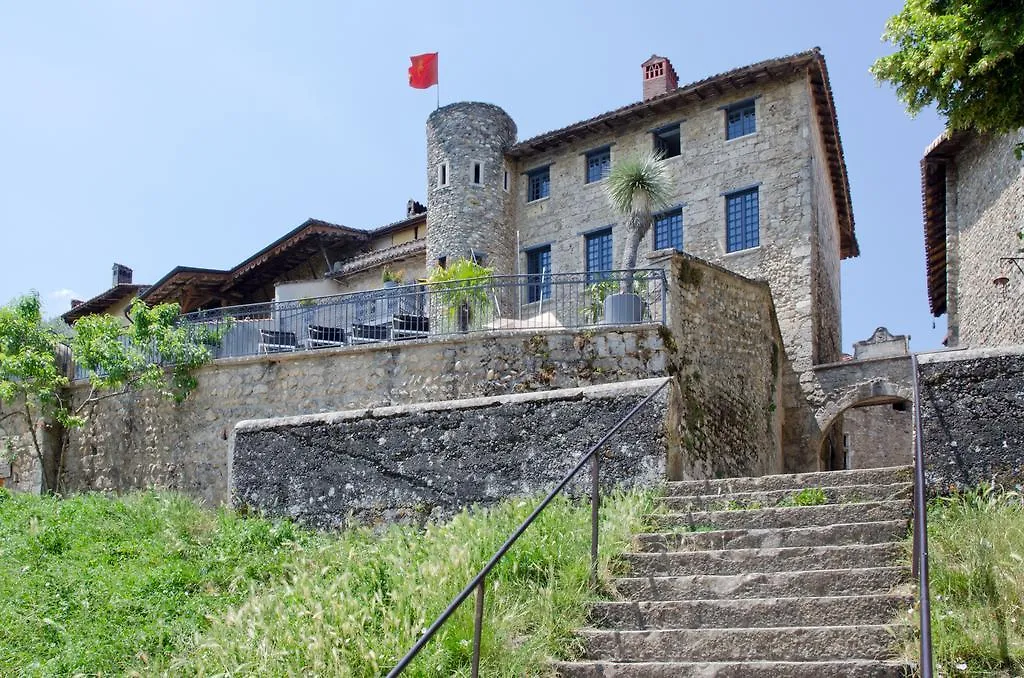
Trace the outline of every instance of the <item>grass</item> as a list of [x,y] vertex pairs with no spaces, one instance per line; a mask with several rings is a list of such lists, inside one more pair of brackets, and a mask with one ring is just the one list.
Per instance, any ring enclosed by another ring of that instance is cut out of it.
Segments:
[[[116,500],[94,495],[66,500],[1,494],[0,503],[0,675],[146,675],[377,676],[392,666],[536,503],[532,501],[506,502],[488,510],[461,513],[448,523],[429,526],[424,530],[394,525],[378,535],[364,529],[323,536],[282,523],[201,510],[190,501],[173,495],[143,494]],[[597,597],[588,587],[589,507],[557,500],[488,578],[482,676],[544,676],[548,658],[574,656],[573,629],[584,624],[588,605]],[[405,676],[469,675],[473,602],[471,597],[407,670]],[[649,493],[610,495],[602,506],[601,558],[605,578],[609,561],[625,547],[654,501]]]
[[[999,493],[989,488],[981,488],[961,495],[933,500],[928,511],[930,586],[932,601],[932,628],[936,667],[941,676],[1024,676],[1024,508],[1020,492]],[[917,647],[907,647],[907,657],[917,658]]]
[[779,506],[802,507],[815,506],[827,504],[828,500],[827,496],[824,490],[820,488],[803,488],[778,504]]

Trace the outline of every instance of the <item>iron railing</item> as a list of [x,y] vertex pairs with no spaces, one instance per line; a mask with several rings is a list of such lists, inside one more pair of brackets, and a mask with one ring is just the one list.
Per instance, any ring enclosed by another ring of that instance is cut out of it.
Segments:
[[913,558],[912,567],[913,573],[918,579],[919,610],[920,620],[920,655],[919,665],[921,678],[931,678],[933,674],[933,661],[931,628],[927,525],[926,486],[924,468],[921,410],[921,399],[918,372],[918,362],[916,354],[911,354],[911,368],[913,372],[914,416],[915,429],[914,442],[914,510],[913,535]]
[[445,623],[471,594],[476,593],[471,678],[478,678],[480,658],[486,583],[487,576],[540,514],[590,461],[591,465],[590,501],[591,505],[591,549],[590,578],[592,586],[596,584],[598,573],[598,554],[600,487],[600,455],[596,453],[617,432],[660,393],[668,383],[668,378],[621,419],[595,444],[591,447],[494,554],[487,563],[457,596],[423,634],[410,650],[387,675],[387,678],[394,678],[400,675]]
[[[213,331],[206,334],[221,338],[212,348],[215,358],[231,357],[369,343],[388,342],[497,330],[578,328],[604,324],[604,297],[617,291],[629,272],[620,270],[584,273],[509,275],[441,283],[414,284],[299,300],[259,303],[194,312],[183,316],[183,321]],[[635,316],[625,322],[664,323],[666,316],[665,272],[661,269],[635,270],[632,291],[639,297]]]

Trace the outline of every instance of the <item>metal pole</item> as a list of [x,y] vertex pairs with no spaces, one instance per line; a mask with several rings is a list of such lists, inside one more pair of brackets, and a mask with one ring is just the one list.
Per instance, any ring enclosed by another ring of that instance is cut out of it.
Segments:
[[915,424],[915,433],[914,450],[915,454],[914,539],[919,590],[920,632],[920,670],[922,678],[931,678],[933,674],[928,558],[926,505],[925,496],[926,491],[923,452],[923,431],[921,419],[921,400],[918,375],[918,363],[916,354],[911,354],[911,365],[913,372]]
[[479,667],[481,648],[481,641],[484,605],[486,579],[482,579],[477,587],[475,616],[474,625],[474,632],[472,666],[471,674],[472,678],[479,678]]
[[599,518],[600,496],[599,479],[601,450],[597,449],[592,457],[591,498],[591,557],[590,580],[591,586],[596,587],[598,575]]

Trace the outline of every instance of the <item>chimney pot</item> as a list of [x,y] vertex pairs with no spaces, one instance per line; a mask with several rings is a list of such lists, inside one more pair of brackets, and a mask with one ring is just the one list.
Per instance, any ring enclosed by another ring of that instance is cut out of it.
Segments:
[[133,273],[132,269],[121,264],[115,263],[112,268],[112,288],[122,284],[132,284]]
[[84,303],[84,301],[83,300],[75,299],[71,299],[71,309],[72,309],[76,308]]
[[656,55],[652,55],[649,59],[642,64],[643,84],[643,100],[646,101],[657,96],[678,89],[678,78],[674,68],[667,58]]

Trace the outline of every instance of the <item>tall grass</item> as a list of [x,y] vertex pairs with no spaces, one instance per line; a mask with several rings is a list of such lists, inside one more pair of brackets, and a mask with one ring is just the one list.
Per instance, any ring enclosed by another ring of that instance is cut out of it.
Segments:
[[929,506],[929,552],[933,639],[936,662],[942,676],[1024,676],[1024,506],[1021,493],[1015,492],[1000,493],[987,486],[964,494],[934,500]]
[[64,499],[12,494],[0,489],[0,676],[113,675],[169,658],[212,615],[219,615],[248,596],[254,582],[264,586],[281,579],[298,543],[313,539],[289,524],[239,518],[230,513],[205,511],[186,498],[169,494],[143,493],[116,500],[97,494]]
[[[505,503],[488,510],[463,513],[447,524],[429,526],[424,533],[396,525],[381,535],[356,530],[297,555],[289,584],[254,593],[248,601],[213,623],[191,648],[164,666],[168,674],[200,676],[224,675],[297,676],[301,675],[380,676],[394,665],[535,504],[535,500]],[[557,500],[519,541],[488,579],[481,671],[486,676],[548,676],[546,661],[553,656],[570,657],[579,650],[572,642],[572,630],[584,623],[588,604],[595,596],[588,590],[589,508]],[[471,596],[406,671],[405,676],[468,676],[473,628],[473,600]],[[633,493],[610,496],[602,507],[601,558],[605,568],[613,555],[619,553],[651,507],[650,495]]]
[[[377,676],[391,668],[536,503],[537,499],[503,503],[495,508],[461,513],[449,522],[420,529],[394,525],[379,535],[363,529],[325,535],[302,530],[289,524],[205,510],[177,495],[146,493],[115,499],[99,495],[60,499],[9,494],[0,489],[0,676],[146,675]],[[588,587],[589,507],[563,500],[551,505],[488,579],[482,674],[489,676],[543,676],[547,658],[573,656],[572,630],[584,623],[587,605],[595,597]],[[471,649],[473,601],[472,597],[404,674],[410,676],[467,676]],[[603,504],[601,556],[603,568],[640,526],[654,499],[648,493],[610,495]]]

